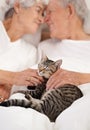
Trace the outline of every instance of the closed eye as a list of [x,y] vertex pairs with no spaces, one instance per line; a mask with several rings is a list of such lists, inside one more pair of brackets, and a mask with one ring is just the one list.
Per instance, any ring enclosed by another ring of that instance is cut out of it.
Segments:
[[44,8],[38,5],[37,7],[36,5],[36,11],[41,14],[42,14],[43,17],[44,9]]
[[48,70],[48,66],[44,66],[46,67],[40,68],[40,71]]
[[41,10],[41,9],[38,5],[36,8],[36,10],[39,14]]

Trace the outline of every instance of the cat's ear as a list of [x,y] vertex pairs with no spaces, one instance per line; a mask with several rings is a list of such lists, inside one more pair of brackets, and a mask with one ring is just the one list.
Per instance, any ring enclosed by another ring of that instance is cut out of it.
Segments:
[[55,63],[55,64],[58,68],[59,69],[62,63],[62,62],[61,58],[59,61],[58,59]]
[[42,55],[41,61],[45,61],[49,59],[48,58],[44,52]]

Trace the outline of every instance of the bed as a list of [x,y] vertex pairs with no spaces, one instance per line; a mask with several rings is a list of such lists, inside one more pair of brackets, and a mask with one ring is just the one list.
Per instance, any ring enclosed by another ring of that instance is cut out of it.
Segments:
[[[26,109],[28,108],[14,107],[14,106],[6,108],[4,107],[0,107],[0,122],[1,122],[0,126],[0,130],[72,130],[73,127],[73,130],[90,130],[90,116],[88,116],[90,113],[89,108],[90,110],[90,83],[86,83],[88,84],[83,84],[79,86],[79,87],[82,91],[84,95],[83,97],[75,101],[70,107],[65,110],[59,115],[54,123],[51,123],[47,116],[36,111],[30,108]],[[85,63],[79,62],[81,61],[77,60],[75,62],[73,58],[67,59],[64,58],[65,62],[62,64],[65,68],[73,70],[74,69],[79,72],[83,70],[87,72],[90,72],[90,63],[88,67],[84,67],[86,66],[86,61]],[[25,99],[24,95],[19,93],[18,93],[10,96],[10,99],[14,98],[21,99]],[[12,91],[16,91],[14,86]],[[75,64],[73,63],[77,63],[77,67]],[[38,66],[34,66],[35,69]],[[22,89],[24,89],[24,86],[22,86]],[[83,67],[82,66],[81,68],[82,64],[84,64]],[[77,116],[79,113],[79,117],[77,117]],[[78,114],[76,114],[77,112]],[[50,41],[49,42],[50,44]],[[71,115],[73,116],[70,116]]]
[[[82,91],[84,94],[84,96],[80,99],[76,101],[68,108],[60,114],[57,118],[55,123],[51,123],[48,118],[48,117],[43,114],[40,113],[34,110],[29,108],[27,109],[19,107],[10,107],[6,108],[4,107],[0,107],[0,130],[72,130],[73,127],[73,130],[90,130],[90,113],[88,111],[90,108],[90,83],[86,84],[84,84],[80,86],[79,86]],[[25,99],[23,94],[15,94],[10,97],[11,98],[18,98]],[[1,11],[3,12],[4,0],[0,0]],[[78,117],[76,121],[76,116],[78,116],[74,113],[78,113],[80,115],[79,118]],[[90,5],[90,1],[88,0],[87,1]],[[69,115],[72,114],[72,116]],[[69,122],[72,121],[72,123]],[[82,109],[81,107],[82,105]]]
[[[82,85],[80,87],[84,94],[84,96],[80,99],[76,101],[68,108],[59,115],[55,123],[51,123],[48,118],[48,117],[43,114],[40,113],[32,109],[28,108],[29,109],[18,107],[10,107],[6,108],[4,107],[0,107],[0,130],[71,130],[73,127],[73,130],[90,130],[90,116],[87,115],[90,115],[90,112],[88,112],[88,109],[90,109],[90,83]],[[15,94],[10,97],[11,98],[19,98],[24,99],[24,95],[22,94]],[[80,115],[79,118],[78,117],[76,121],[76,114],[74,113],[78,113]],[[74,123],[70,123],[71,120]],[[69,116],[72,114],[74,116]],[[81,111],[81,107],[82,105],[82,109]]]

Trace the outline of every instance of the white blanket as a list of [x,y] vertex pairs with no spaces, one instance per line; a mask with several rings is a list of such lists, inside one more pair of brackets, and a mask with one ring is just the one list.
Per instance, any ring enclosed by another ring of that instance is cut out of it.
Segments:
[[[81,85],[80,87],[84,94],[84,96],[80,99],[76,101],[67,109],[60,114],[57,119],[55,123],[54,124],[50,123],[49,118],[44,115],[36,111],[29,108],[27,109],[19,107],[10,107],[6,108],[4,107],[0,107],[0,130],[90,130],[90,84],[83,84],[85,85]],[[3,20],[3,16],[1,16],[1,14],[4,14],[4,10],[5,10],[1,4],[4,5],[4,0],[0,0],[0,7],[1,5],[0,12],[1,10],[0,19],[1,17]],[[12,96],[10,97],[12,98],[24,98],[23,95],[19,94],[20,95],[16,94]],[[79,62],[79,66],[81,65],[82,67],[82,63],[80,64]],[[88,67],[87,66],[86,71],[88,71]],[[72,65],[71,69],[74,69],[73,67]],[[67,67],[68,69],[69,65],[69,63]],[[78,69],[78,68],[76,69],[77,71]],[[86,0],[88,1],[90,0]]]
[[[6,108],[4,107],[0,107],[0,130],[52,130],[52,125],[49,120],[48,117],[45,116],[45,115],[38,112],[32,109],[28,108],[29,109],[18,107],[10,107]],[[10,98],[25,99],[23,94],[15,94],[10,97]]]
[[[90,84],[88,83],[89,84],[84,84],[80,86],[79,86],[84,94],[84,96],[80,99],[76,101],[68,108],[59,115],[55,123],[51,123],[48,118],[48,117],[43,114],[40,113],[32,109],[28,108],[29,109],[18,107],[10,107],[6,108],[4,107],[0,107],[0,130],[90,130],[90,111]],[[10,97],[11,98],[19,98],[23,99],[24,97],[24,95],[22,94],[15,94]]]
[[61,115],[59,115],[56,121],[54,128],[54,130],[90,130],[90,115],[89,117],[90,113],[90,83],[86,84],[84,84],[80,86],[79,86],[84,94],[84,96],[80,99],[74,102],[71,106],[61,113]]
[[[82,88],[81,89],[84,95],[82,98],[76,101],[68,108],[59,115],[55,123],[51,123],[48,118],[48,117],[43,114],[40,113],[32,109],[28,108],[29,109],[18,107],[10,107],[6,108],[4,107],[0,107],[0,130],[90,130],[90,96],[90,84],[88,83],[89,84],[84,84],[78,87]],[[19,98],[23,99],[24,97],[24,95],[22,94],[15,94],[10,97],[11,98]]]

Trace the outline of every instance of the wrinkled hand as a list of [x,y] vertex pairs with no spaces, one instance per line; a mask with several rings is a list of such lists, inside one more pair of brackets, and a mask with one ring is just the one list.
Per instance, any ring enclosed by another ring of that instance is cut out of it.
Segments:
[[9,98],[11,90],[11,86],[1,85],[0,86],[0,102],[4,101],[4,100]]
[[13,83],[12,84],[19,85],[22,86],[20,85],[31,86],[36,85],[41,83],[43,80],[44,79],[40,76],[38,74],[36,69],[29,69],[25,70],[21,72],[15,72],[13,79]]
[[60,86],[60,85],[69,84],[67,83],[71,84],[78,85],[80,84],[80,75],[82,74],[75,72],[69,71],[61,69],[60,69],[56,71],[49,79],[46,86],[47,86],[47,89],[54,88],[56,88]]

